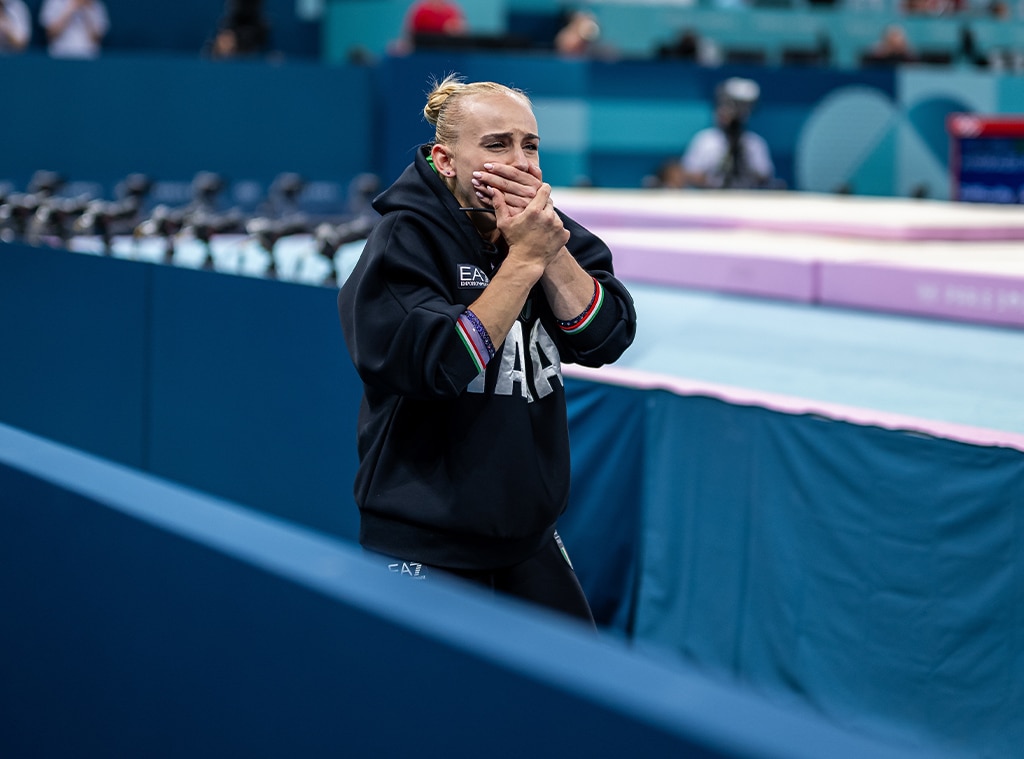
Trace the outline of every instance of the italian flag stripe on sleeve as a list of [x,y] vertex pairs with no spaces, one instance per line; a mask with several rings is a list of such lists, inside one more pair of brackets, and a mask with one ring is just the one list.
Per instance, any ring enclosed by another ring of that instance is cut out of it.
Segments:
[[486,367],[488,360],[488,352],[484,341],[466,315],[464,313],[456,322],[456,331],[465,346],[478,370],[483,371]]
[[576,334],[583,331],[594,319],[600,310],[605,296],[604,289],[598,280],[594,279],[595,285],[595,295],[588,309],[575,320],[571,326],[560,325],[561,329],[567,334]]

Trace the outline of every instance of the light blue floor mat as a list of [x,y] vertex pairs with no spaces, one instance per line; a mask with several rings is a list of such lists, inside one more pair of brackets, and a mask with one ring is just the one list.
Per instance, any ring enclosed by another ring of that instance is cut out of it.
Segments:
[[1019,330],[822,307],[630,283],[638,313],[638,339],[615,366],[627,368],[947,422],[1024,434],[1024,330]]

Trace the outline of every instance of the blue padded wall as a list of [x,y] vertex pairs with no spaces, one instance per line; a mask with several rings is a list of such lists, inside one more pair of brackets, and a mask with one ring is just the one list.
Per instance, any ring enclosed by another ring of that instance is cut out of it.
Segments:
[[17,245],[0,245],[0,320],[12,327],[0,332],[0,355],[7,357],[0,378],[0,419],[57,440],[342,537],[355,538],[357,515],[350,492],[355,470],[355,419],[362,388],[348,359],[336,313],[336,290]]
[[373,565],[350,547],[116,466],[0,425],[0,596],[4,601],[4,623],[0,628],[0,753],[6,756],[304,757],[335,756],[504,757],[572,755],[705,758],[789,756],[793,759],[936,756],[917,742],[874,742],[830,725],[794,705],[779,705],[680,668],[655,664],[566,620],[439,580],[415,583]]
[[147,419],[145,404],[148,369],[146,361],[149,330],[148,297],[150,278],[144,266],[110,266],[108,261],[53,250],[0,244],[0,360],[0,420],[132,466],[143,466]]
[[[562,533],[602,626],[636,643],[769,690],[791,692],[837,719],[864,725],[911,725],[963,747],[1008,757],[1021,738],[1024,671],[1019,618],[1006,610],[1022,607],[1021,521],[1023,453],[691,397],[571,380],[567,384],[573,453],[573,495]],[[354,540],[357,514],[351,498],[360,382],[348,361],[334,309],[335,290],[65,252],[0,245],[0,316],[9,328],[0,332],[0,419],[323,533]]]

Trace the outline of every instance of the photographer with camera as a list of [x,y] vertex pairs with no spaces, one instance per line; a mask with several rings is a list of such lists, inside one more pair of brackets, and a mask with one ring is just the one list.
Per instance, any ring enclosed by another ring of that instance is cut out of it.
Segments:
[[681,161],[685,173],[687,186],[710,188],[754,189],[777,188],[782,184],[774,177],[774,166],[767,143],[761,136],[747,129],[746,124],[760,96],[760,87],[753,80],[734,77],[721,82],[716,89],[715,126],[699,131],[692,139]]

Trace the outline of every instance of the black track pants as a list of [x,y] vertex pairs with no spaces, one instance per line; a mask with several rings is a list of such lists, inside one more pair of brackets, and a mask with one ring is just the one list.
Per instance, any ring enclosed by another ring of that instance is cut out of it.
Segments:
[[489,588],[495,591],[533,602],[580,619],[591,626],[595,626],[590,606],[576,576],[557,530],[538,552],[521,563],[508,567],[490,570],[457,570],[413,563],[390,557],[381,557],[386,561],[389,570],[415,579],[426,580],[434,573],[442,573],[455,576]]

